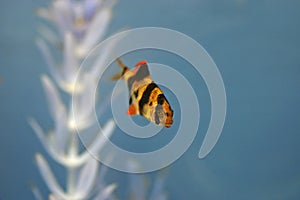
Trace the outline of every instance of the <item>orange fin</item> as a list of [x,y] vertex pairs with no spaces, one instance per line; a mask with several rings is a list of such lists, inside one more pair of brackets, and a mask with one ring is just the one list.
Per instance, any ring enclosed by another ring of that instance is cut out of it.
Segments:
[[147,63],[145,60],[143,61],[141,61],[136,64],[133,70],[134,73],[136,73],[142,65],[146,65]]
[[146,60],[142,60],[144,61],[139,61],[135,66],[135,67],[139,67],[139,66],[147,64]]
[[136,109],[134,105],[135,104],[131,104],[128,109],[127,111],[127,115],[132,116],[137,114]]

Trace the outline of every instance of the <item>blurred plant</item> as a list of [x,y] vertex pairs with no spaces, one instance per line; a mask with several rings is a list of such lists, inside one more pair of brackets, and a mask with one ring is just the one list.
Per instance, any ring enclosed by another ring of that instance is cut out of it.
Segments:
[[[40,26],[39,31],[42,38],[37,39],[37,44],[45,59],[49,68],[51,76],[55,83],[46,75],[41,75],[41,81],[47,97],[50,113],[55,125],[54,129],[50,131],[46,135],[35,119],[29,119],[29,122],[48,154],[58,163],[67,169],[67,176],[66,187],[62,187],[56,179],[46,159],[39,153],[36,154],[35,159],[39,170],[51,193],[48,198],[54,200],[58,199],[75,200],[82,199],[115,199],[113,192],[117,184],[106,185],[103,178],[106,171],[104,166],[100,167],[100,163],[91,156],[99,153],[103,146],[105,145],[102,137],[110,137],[113,132],[115,125],[113,120],[109,120],[103,128],[101,132],[92,137],[90,146],[81,151],[77,131],[90,131],[97,122],[93,118],[94,95],[93,91],[97,86],[97,76],[103,68],[103,64],[108,55],[112,50],[114,43],[105,45],[105,51],[98,55],[90,68],[80,73],[81,75],[77,77],[77,73],[82,62],[90,50],[100,42],[106,31],[111,18],[112,7],[115,1],[95,0],[84,0],[80,1],[70,0],[53,0],[48,8],[39,8],[36,14],[52,24],[54,30],[47,26]],[[150,199],[166,200],[166,194],[162,191],[164,178],[161,176],[157,178],[153,187],[151,194],[147,194],[143,175],[130,175],[130,198],[135,200]],[[38,189],[33,183],[31,186],[34,196],[40,200],[44,198]],[[57,86],[68,95],[69,99],[67,102],[63,101],[56,86]],[[55,52],[61,59],[54,59]],[[72,114],[76,112],[76,119]],[[54,60],[60,60],[58,63]]]
[[[51,192],[49,199],[85,199],[93,197],[96,199],[112,199],[112,193],[116,186],[115,184],[105,185],[102,179],[104,171],[102,166],[102,174],[100,171],[100,182],[97,183],[97,191],[95,185],[98,175],[99,162],[90,156],[100,151],[103,146],[103,135],[108,137],[112,134],[115,125],[113,120],[109,120],[104,127],[101,134],[97,134],[88,148],[89,152],[86,150],[80,151],[78,136],[76,131],[84,131],[92,127],[96,122],[92,119],[93,111],[93,90],[97,85],[97,73],[103,66],[103,62],[107,54],[98,55],[99,57],[89,71],[84,71],[81,76],[76,77],[81,63],[88,53],[90,49],[96,45],[102,39],[111,18],[112,2],[97,0],[85,0],[81,1],[61,0],[53,0],[48,8],[42,8],[37,10],[37,14],[53,24],[56,32],[46,26],[41,27],[40,30],[43,39],[38,39],[37,44],[43,55],[49,67],[52,77],[56,83],[73,101],[69,101],[68,109],[62,100],[58,91],[55,85],[47,75],[42,75],[41,79],[47,98],[51,115],[55,124],[55,128],[46,135],[42,129],[34,119],[30,119],[29,122],[48,153],[57,162],[67,169],[67,181],[65,190],[58,183],[52,171],[45,158],[39,153],[36,154],[35,159],[39,170],[43,178]],[[63,55],[59,65],[55,62],[50,49],[53,47],[61,51]],[[43,199],[37,187],[32,186],[33,192],[37,199]],[[106,46],[106,51],[109,52],[114,45]],[[75,120],[72,113],[75,113],[80,118]],[[73,109],[71,103],[75,104]]]
[[165,176],[161,174],[155,179],[151,189],[149,192],[147,189],[148,188],[147,181],[147,177],[141,174],[130,174],[129,195],[129,199],[132,200],[167,200],[167,194],[164,190],[164,182]]

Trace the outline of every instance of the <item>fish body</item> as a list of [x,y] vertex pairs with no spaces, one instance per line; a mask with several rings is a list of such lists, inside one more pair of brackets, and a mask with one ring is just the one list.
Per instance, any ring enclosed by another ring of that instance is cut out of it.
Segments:
[[173,121],[173,111],[169,103],[164,95],[162,90],[153,81],[148,70],[148,66],[146,61],[139,61],[131,71],[118,57],[117,61],[121,68],[122,72],[112,77],[112,80],[124,79],[126,81],[129,91],[129,107],[127,113],[130,116],[136,115],[140,115],[144,117],[151,122],[155,123],[157,125],[163,126],[168,128],[172,125]]

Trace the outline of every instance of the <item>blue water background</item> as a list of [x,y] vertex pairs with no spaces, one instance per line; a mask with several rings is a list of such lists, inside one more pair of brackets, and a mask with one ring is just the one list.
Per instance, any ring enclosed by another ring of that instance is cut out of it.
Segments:
[[[300,198],[300,114],[300,38],[300,1],[290,0],[265,0],[257,1],[237,0],[219,1],[215,0],[163,1],[119,1],[114,10],[114,16],[109,29],[109,35],[124,27],[158,26],[177,30],[195,39],[207,50],[219,68],[226,88],[228,108],[224,129],[220,139],[210,155],[202,160],[197,159],[198,151],[209,122],[210,104],[205,86],[200,77],[193,77],[193,72],[188,70],[181,72],[190,76],[191,84],[204,90],[197,95],[201,98],[201,125],[197,137],[186,153],[169,168],[166,183],[166,190],[171,199],[281,199],[296,200]],[[46,196],[48,191],[36,167],[33,159],[36,152],[41,152],[55,169],[57,174],[63,174],[63,169],[57,166],[47,155],[27,122],[28,117],[33,116],[46,128],[51,128],[52,124],[39,78],[41,73],[48,73],[46,65],[34,42],[38,36],[37,27],[41,21],[33,14],[36,8],[48,1],[27,1],[5,0],[1,3],[0,14],[0,137],[0,199],[33,199],[32,193],[29,188],[29,181],[35,182]],[[119,187],[117,194],[124,199],[128,175],[111,169],[108,182],[118,181]],[[58,180],[64,184],[64,176],[59,176]]]

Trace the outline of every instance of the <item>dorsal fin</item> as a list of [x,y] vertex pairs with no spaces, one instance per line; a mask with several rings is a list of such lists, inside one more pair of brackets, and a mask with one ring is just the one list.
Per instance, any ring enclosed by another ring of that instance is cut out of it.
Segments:
[[[133,74],[132,76],[128,78],[127,82],[129,90],[131,91],[132,90],[132,86],[135,81],[139,87],[147,83],[152,81],[150,75],[149,69],[147,64],[140,64],[142,63],[146,63],[146,61],[140,61],[133,70]],[[142,85],[139,85],[140,81]]]
[[138,67],[142,65],[146,65],[147,64],[146,60],[142,60],[144,61],[140,61],[134,66],[137,67]]
[[141,61],[136,64],[133,72],[136,74],[134,75],[138,77],[136,78],[140,80],[147,76],[150,75],[147,63],[146,61]]

